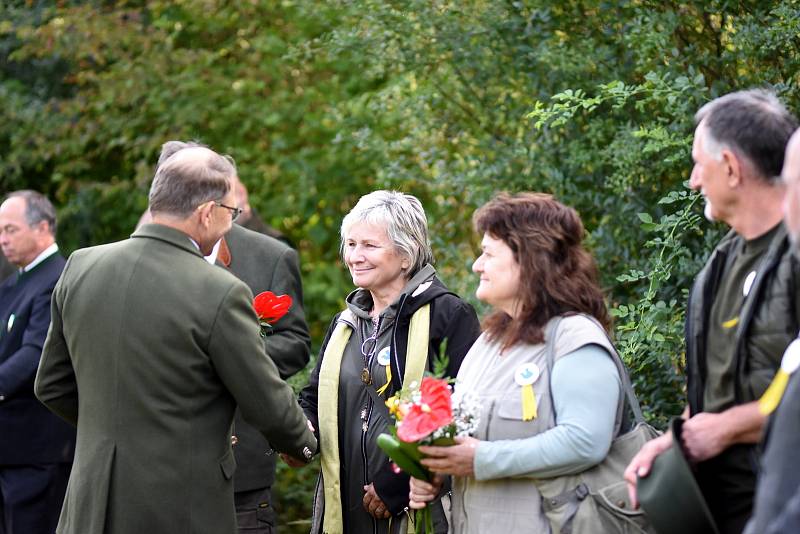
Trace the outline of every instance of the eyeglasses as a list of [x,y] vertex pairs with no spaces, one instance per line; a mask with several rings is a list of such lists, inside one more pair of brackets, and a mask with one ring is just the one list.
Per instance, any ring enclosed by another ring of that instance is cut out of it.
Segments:
[[230,210],[232,219],[232,221],[235,221],[243,211],[241,208],[228,206],[224,204],[219,201],[214,201],[214,205]]

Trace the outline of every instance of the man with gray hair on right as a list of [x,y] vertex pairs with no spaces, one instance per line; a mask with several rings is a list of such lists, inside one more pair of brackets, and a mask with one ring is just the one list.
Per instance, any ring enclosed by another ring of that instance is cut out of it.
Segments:
[[75,460],[57,532],[61,534],[124,534],[184,532],[215,534],[236,532],[232,479],[236,466],[231,446],[231,426],[237,403],[245,419],[260,431],[276,449],[300,461],[308,461],[316,450],[316,441],[290,387],[280,379],[278,369],[265,352],[249,288],[233,275],[207,263],[203,258],[229,229],[237,210],[232,185],[235,169],[230,160],[202,146],[182,149],[157,169],[148,198],[153,223],[143,225],[127,240],[77,251],[71,256],[52,295],[52,321],[35,381],[35,394],[50,410],[78,427]]
[[[798,291],[800,275],[782,219],[782,206],[785,189],[780,177],[787,142],[798,123],[773,93],[762,90],[750,90],[728,94],[707,104],[698,112],[692,155],[694,163],[689,185],[704,196],[706,218],[727,224],[731,229],[712,254],[703,270],[698,274],[689,297],[686,321],[686,346],[688,406],[684,412],[680,440],[687,459],[695,464],[697,481],[721,534],[741,534],[751,513],[756,482],[757,446],[766,420],[757,403],[767,389],[780,364],[781,355],[798,332]],[[624,472],[635,503],[637,478],[648,477],[654,459],[673,445],[670,432],[646,444]]]

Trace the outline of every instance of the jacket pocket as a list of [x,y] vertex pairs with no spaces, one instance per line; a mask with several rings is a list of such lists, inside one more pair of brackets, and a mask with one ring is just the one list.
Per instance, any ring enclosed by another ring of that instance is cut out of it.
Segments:
[[648,532],[648,522],[642,510],[633,508],[630,503],[626,483],[622,481],[605,487],[592,496],[596,505],[599,518],[599,524],[603,526],[601,532],[617,532],[629,534],[638,534]]
[[219,463],[220,463],[221,470],[226,480],[230,480],[233,476],[236,470],[237,465],[234,456],[232,449],[229,449],[227,453],[223,456]]
[[[516,388],[513,392],[506,395],[494,405],[495,415],[491,421],[491,425],[488,429],[490,440],[519,439],[530,437],[547,429],[545,413],[540,409],[536,417],[530,420],[523,420],[523,412],[521,388]],[[538,394],[535,400],[539,400]]]

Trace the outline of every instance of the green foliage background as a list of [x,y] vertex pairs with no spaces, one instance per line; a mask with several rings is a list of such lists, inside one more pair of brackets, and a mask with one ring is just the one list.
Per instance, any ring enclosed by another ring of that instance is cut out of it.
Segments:
[[[503,0],[379,0],[275,1],[168,0],[57,2],[11,0],[0,5],[0,191],[31,187],[49,194],[59,206],[61,246],[68,250],[127,237],[143,209],[159,146],[168,139],[197,139],[235,157],[256,209],[298,245],[302,261],[308,316],[316,344],[351,285],[337,258],[338,224],[359,196],[377,188],[398,188],[419,196],[428,210],[440,274],[453,289],[471,298],[475,283],[469,269],[478,243],[470,225],[471,212],[498,191],[545,190],[579,210],[587,228],[587,241],[598,261],[616,320],[616,337],[648,416],[659,425],[682,410],[683,398],[683,319],[686,290],[724,228],[701,221],[702,202],[687,189],[694,112],[706,101],[735,89],[772,86],[795,111],[799,103],[800,11],[797,1]],[[279,486],[283,522],[299,521],[282,531],[306,531],[314,469],[282,470]]]

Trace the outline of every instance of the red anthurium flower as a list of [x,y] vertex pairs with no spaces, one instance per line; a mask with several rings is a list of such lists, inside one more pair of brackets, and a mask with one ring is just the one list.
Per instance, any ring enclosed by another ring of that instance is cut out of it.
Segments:
[[272,291],[266,291],[256,295],[253,301],[253,306],[256,312],[260,322],[271,325],[276,322],[287,313],[292,304],[292,298],[288,295],[282,295],[276,296]]
[[413,404],[397,429],[397,435],[400,440],[407,442],[416,442],[426,437],[436,430],[451,423],[453,418],[451,399],[451,392],[446,380],[424,377],[420,386],[421,402]]

